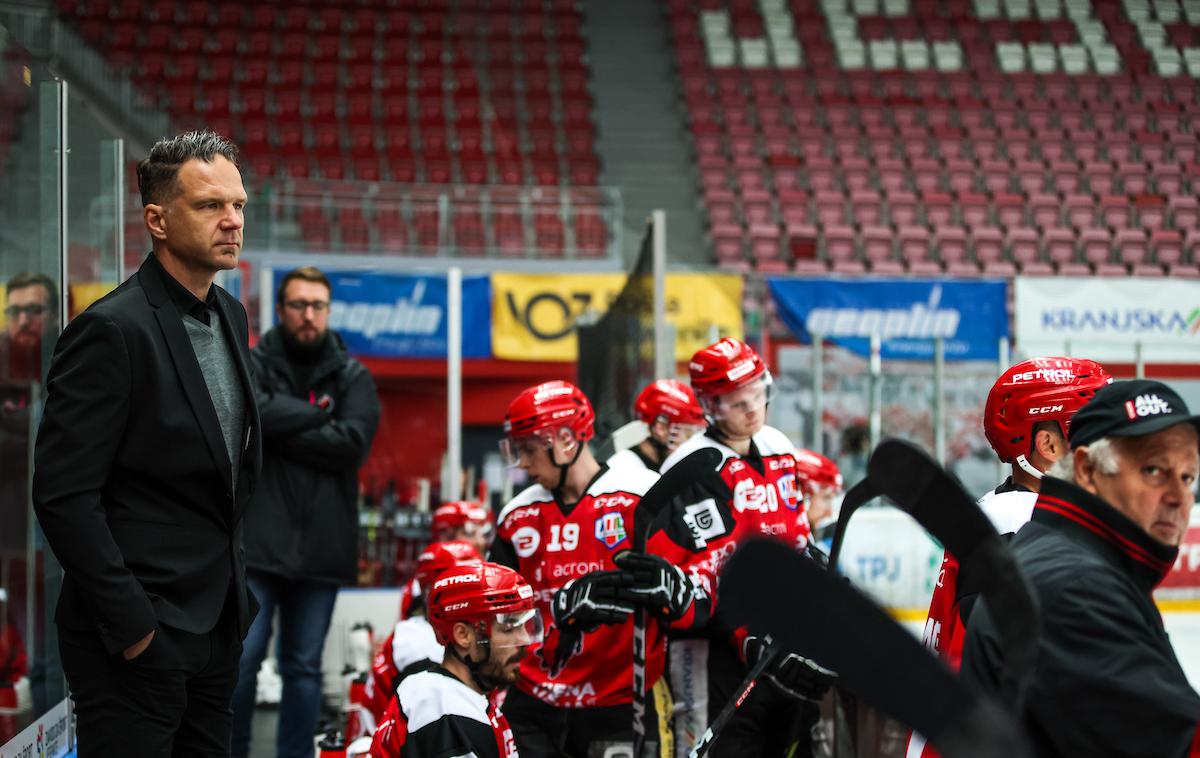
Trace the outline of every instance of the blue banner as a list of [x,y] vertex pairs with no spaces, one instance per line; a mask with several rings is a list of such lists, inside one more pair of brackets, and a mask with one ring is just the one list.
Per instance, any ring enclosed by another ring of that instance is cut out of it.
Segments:
[[1008,337],[1007,282],[996,280],[875,279],[857,280],[790,278],[770,278],[767,282],[781,318],[798,338],[809,342],[813,333],[861,355],[869,355],[869,338],[876,333],[882,338],[882,357],[896,359],[929,359],[934,355],[933,338],[942,337],[947,360],[997,360],[999,339]]
[[[325,271],[332,285],[332,303],[329,326],[343,337],[351,354],[361,356],[395,358],[445,358],[447,350],[447,278],[443,275],[415,275],[357,271]],[[486,275],[462,277],[462,353],[464,358],[491,358],[490,280]],[[276,291],[286,271],[275,270],[274,277]]]

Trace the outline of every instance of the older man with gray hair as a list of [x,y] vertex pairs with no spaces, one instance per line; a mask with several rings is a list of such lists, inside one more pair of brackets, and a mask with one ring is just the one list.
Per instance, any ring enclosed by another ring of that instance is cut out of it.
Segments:
[[[1186,756],[1196,740],[1200,701],[1177,660],[1151,593],[1171,569],[1189,524],[1197,477],[1200,416],[1192,416],[1179,394],[1158,381],[1118,381],[1102,388],[1072,419],[1069,430],[1070,454],[1056,464],[1042,484],[1032,519],[1014,538],[1013,550],[1041,605],[1042,624],[1036,673],[1020,706],[1020,720],[1037,756]],[[981,606],[969,620],[963,660],[962,675],[985,691],[997,693],[1005,656],[990,610]]]

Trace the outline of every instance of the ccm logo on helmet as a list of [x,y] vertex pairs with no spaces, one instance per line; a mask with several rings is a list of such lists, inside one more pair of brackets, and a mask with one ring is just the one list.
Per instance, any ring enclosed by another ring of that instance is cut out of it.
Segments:
[[451,612],[464,609],[470,606],[470,602],[462,602],[446,606],[444,609],[444,612]]
[[1034,407],[1028,410],[1029,415],[1035,415],[1061,412],[1065,409],[1063,405],[1054,405],[1050,406]]
[[434,584],[434,589],[460,584],[476,582],[482,581],[482,575],[478,574],[463,574],[447,577],[439,580]]

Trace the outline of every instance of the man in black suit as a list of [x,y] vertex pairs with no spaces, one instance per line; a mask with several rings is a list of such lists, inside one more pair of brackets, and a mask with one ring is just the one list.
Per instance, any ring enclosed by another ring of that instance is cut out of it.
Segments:
[[232,697],[242,639],[258,607],[245,585],[241,521],[260,468],[260,436],[249,367],[247,316],[239,302],[213,283],[217,271],[236,268],[242,243],[245,193],[236,163],[237,147],[212,132],[192,132],[158,142],[138,167],[138,180],[154,250],[136,274],[69,324],[57,343],[47,382],[47,401],[35,448],[34,506],[47,539],[66,570],[56,614],[63,667],[75,702],[79,756],[229,756]]

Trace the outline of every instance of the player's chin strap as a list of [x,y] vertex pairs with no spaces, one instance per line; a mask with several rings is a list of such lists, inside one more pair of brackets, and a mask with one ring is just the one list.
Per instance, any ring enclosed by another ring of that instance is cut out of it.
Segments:
[[1030,475],[1039,480],[1043,478],[1043,473],[1027,461],[1025,454],[1021,454],[1016,457],[1015,461],[1020,468]]
[[468,656],[460,653],[454,644],[447,645],[447,651],[456,658],[467,668],[473,680],[482,692],[486,694],[496,688],[500,683],[492,682],[491,678],[482,673],[481,668],[490,655],[490,641],[485,638],[477,640],[478,644],[487,651],[481,661],[474,661]]
[[553,454],[553,450],[551,450],[551,458],[556,464],[560,473],[558,481],[556,485],[552,490],[554,493],[560,491],[564,485],[568,469],[575,463],[581,454],[583,449],[584,443],[576,441],[576,452],[569,462],[565,464],[557,464],[556,459]]

